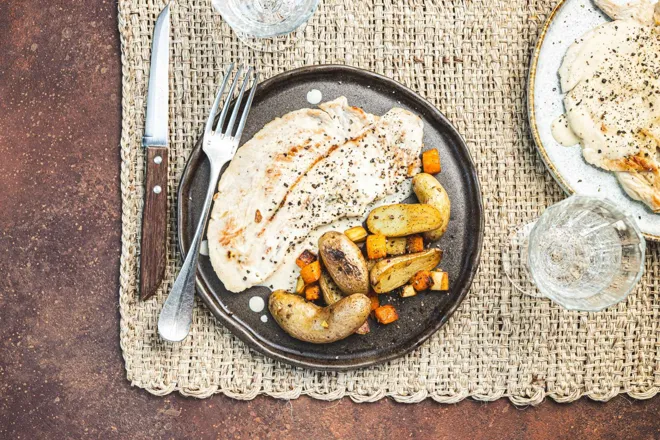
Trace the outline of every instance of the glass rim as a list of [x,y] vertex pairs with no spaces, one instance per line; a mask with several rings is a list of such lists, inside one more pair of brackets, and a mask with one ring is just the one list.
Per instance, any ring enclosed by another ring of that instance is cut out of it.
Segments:
[[[216,11],[220,14],[222,18],[237,35],[242,35],[249,38],[273,38],[290,34],[294,32],[306,23],[316,11],[321,0],[313,0],[313,3],[306,14],[301,14],[299,17],[283,30],[272,30],[280,27],[282,23],[267,25],[259,23],[258,31],[248,33],[239,29],[240,25],[238,21],[234,21],[232,16],[224,13],[219,7],[215,7]],[[214,7],[217,2],[214,1]]]
[[[551,294],[541,290],[532,270],[529,271],[532,280],[541,294],[564,308],[568,310],[591,312],[598,312],[617,304],[625,300],[638,284],[645,271],[646,243],[645,238],[635,220],[628,212],[619,208],[616,204],[606,197],[579,195],[575,194],[555,204],[548,207],[539,218],[540,219],[550,208],[567,203],[569,201],[577,199],[595,201],[605,205],[614,212],[626,218],[639,239],[638,247],[641,253],[640,259],[642,263],[640,264],[636,275],[634,279],[620,298],[613,302],[605,305],[594,307],[588,307],[569,304],[565,303],[568,298],[558,295]],[[530,232],[529,236],[530,244],[534,235],[535,226]],[[601,291],[588,298],[592,298],[603,293]],[[526,262],[529,268],[529,261],[530,255],[528,254]]]

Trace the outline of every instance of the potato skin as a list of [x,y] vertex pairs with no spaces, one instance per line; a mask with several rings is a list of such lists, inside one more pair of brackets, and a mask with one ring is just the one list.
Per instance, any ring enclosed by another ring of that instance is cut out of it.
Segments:
[[424,204],[393,204],[381,206],[372,210],[367,219],[367,226],[372,233],[383,235],[389,238],[394,237],[400,237],[430,231],[436,229],[441,226],[441,218],[440,214],[436,208],[430,205]]
[[339,288],[344,294],[367,293],[369,289],[369,274],[367,268],[366,262],[359,248],[345,234],[334,231],[323,234],[319,239],[319,254],[325,267],[332,278]]
[[344,295],[331,277],[327,272],[328,271],[323,271],[320,278],[319,283],[322,293],[326,305],[330,305],[335,303],[342,299]]
[[343,339],[352,334],[362,326],[366,321],[371,309],[371,300],[363,294],[354,294],[326,307],[320,307],[310,302],[305,301],[302,297],[282,290],[277,290],[270,294],[268,307],[271,314],[280,327],[291,336],[302,341],[318,344],[330,343]]
[[380,293],[384,293],[389,292],[409,282],[412,277],[418,272],[422,270],[432,270],[438,265],[442,257],[442,251],[438,249],[429,249],[422,252],[384,259],[377,263],[372,269],[370,273],[370,280],[375,292]]
[[438,228],[424,233],[424,238],[429,241],[436,241],[441,238],[447,229],[449,223],[451,203],[447,193],[443,186],[437,180],[434,176],[426,173],[419,173],[412,179],[413,189],[420,203],[428,204],[436,208],[440,213],[442,222]]

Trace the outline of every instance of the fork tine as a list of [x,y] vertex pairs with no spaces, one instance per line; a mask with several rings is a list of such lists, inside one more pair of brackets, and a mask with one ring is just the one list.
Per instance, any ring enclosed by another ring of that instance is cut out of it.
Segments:
[[241,136],[246,123],[247,118],[251,107],[254,95],[256,91],[259,76],[256,72],[254,78],[250,92],[248,96],[244,111],[241,117],[237,131],[235,136],[239,140]]
[[252,72],[254,68],[250,67],[244,76],[242,85],[239,94],[237,98],[228,124],[226,130],[226,135],[231,136],[232,130],[236,120],[246,88],[248,82]]
[[225,73],[222,83],[218,91],[214,102],[208,117],[204,131],[205,135],[209,135],[211,133],[213,124],[217,110],[225,88],[231,73],[234,68],[234,63],[231,63],[228,69]]
[[223,133],[222,128],[230,106],[238,81],[243,69],[242,64],[238,69],[230,88],[227,98],[223,106],[222,112],[216,126],[216,131],[222,133]]

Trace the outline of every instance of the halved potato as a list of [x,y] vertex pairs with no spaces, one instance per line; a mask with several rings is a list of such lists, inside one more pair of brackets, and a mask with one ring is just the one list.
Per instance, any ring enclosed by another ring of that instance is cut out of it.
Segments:
[[437,209],[441,217],[441,224],[435,229],[424,233],[424,238],[430,241],[436,241],[444,234],[448,226],[450,218],[450,200],[446,191],[442,185],[438,182],[434,176],[424,173],[419,173],[412,179],[413,189],[420,203],[427,204],[432,206]]
[[383,235],[387,237],[402,237],[408,235],[434,230],[438,228],[442,225],[442,218],[440,212],[434,207],[430,205],[420,204],[394,204],[392,205],[387,205],[376,208],[369,214],[367,221],[367,226],[372,233]]
[[438,265],[442,257],[442,251],[438,249],[429,249],[422,252],[391,258],[387,258],[382,260],[373,267],[370,274],[370,280],[375,292],[380,293],[389,292],[409,282],[412,277],[418,272],[422,270],[432,270]]
[[324,300],[327,305],[331,305],[341,300],[344,296],[339,288],[329,274],[325,271],[323,271],[320,278],[319,283],[322,293]]
[[316,344],[329,343],[343,339],[357,331],[366,321],[371,309],[371,300],[363,294],[354,294],[345,298],[330,306],[320,307],[310,302],[298,295],[292,294],[282,290],[276,290],[269,297],[269,311],[283,330],[296,339]]

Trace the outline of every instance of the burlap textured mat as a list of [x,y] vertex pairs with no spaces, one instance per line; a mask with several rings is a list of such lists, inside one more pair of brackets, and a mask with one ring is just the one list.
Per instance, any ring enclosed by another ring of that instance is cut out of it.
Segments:
[[[293,368],[272,361],[253,352],[219,325],[201,302],[196,306],[192,333],[181,345],[164,344],[157,338],[156,323],[164,298],[162,291],[152,301],[139,302],[137,292],[138,249],[143,189],[143,150],[141,146],[151,37],[154,21],[163,4],[154,0],[119,0],[123,71],[122,193],[123,219],[120,304],[121,316],[121,341],[129,381],[159,396],[175,391],[201,398],[217,393],[248,400],[261,393],[289,399],[304,394],[325,400],[349,396],[356,401],[373,401],[388,395],[401,402],[417,402],[428,397],[441,402],[455,402],[469,396],[486,401],[508,396],[516,404],[537,404],[547,395],[558,401],[572,401],[584,395],[603,401],[623,392],[635,398],[649,398],[660,390],[660,246],[649,243],[645,277],[626,302],[598,314],[568,312],[545,300],[521,296],[510,284],[501,270],[500,247],[513,227],[532,219],[564,195],[543,166],[529,137],[524,94],[529,60],[538,32],[555,2],[546,0],[468,0],[449,2],[414,0],[324,0],[305,31],[305,37],[289,50],[273,54],[255,53],[238,41],[207,0],[177,0],[172,7],[172,34],[169,191],[173,196],[187,157],[201,131],[222,73],[230,60],[254,63],[264,77],[309,64],[347,63],[383,74],[410,87],[440,108],[464,135],[480,175],[486,216],[485,241],[480,268],[468,297],[447,325],[414,353],[388,364],[347,373],[323,373]],[[175,243],[175,215],[171,212],[169,258],[164,291],[170,289],[178,262]]]

